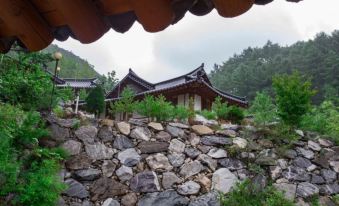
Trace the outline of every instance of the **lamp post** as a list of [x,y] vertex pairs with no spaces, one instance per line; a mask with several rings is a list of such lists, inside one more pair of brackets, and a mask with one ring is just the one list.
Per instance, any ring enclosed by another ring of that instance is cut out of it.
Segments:
[[55,88],[55,83],[57,75],[57,71],[58,72],[60,71],[60,67],[58,67],[59,61],[60,59],[61,61],[62,55],[60,52],[56,52],[53,54],[53,58],[54,58],[56,62],[54,71],[53,82],[53,87],[51,95],[51,98],[49,112],[53,111],[52,110],[52,107],[53,99]]

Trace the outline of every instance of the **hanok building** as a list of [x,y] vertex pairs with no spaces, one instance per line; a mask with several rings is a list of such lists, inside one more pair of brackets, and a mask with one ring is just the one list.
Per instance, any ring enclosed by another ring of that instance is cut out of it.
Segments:
[[138,76],[132,69],[129,69],[129,73],[107,94],[106,101],[115,101],[120,99],[123,90],[127,87],[129,87],[134,90],[136,99],[142,99],[146,95],[162,95],[169,101],[176,105],[184,105],[188,108],[190,98],[194,99],[194,109],[197,111],[204,109],[211,110],[212,103],[217,96],[221,97],[223,101],[227,102],[231,105],[236,105],[242,107],[247,107],[249,102],[243,97],[241,97],[230,94],[213,87],[204,69],[204,63],[201,66],[184,75],[154,84],[147,81]]

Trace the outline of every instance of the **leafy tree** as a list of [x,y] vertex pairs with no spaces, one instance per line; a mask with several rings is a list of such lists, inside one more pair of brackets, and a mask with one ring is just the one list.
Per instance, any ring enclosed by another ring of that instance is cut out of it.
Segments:
[[123,113],[124,115],[124,119],[127,120],[130,114],[132,114],[136,109],[137,103],[138,102],[134,101],[134,97],[135,93],[134,92],[130,87],[125,87],[121,94],[120,100],[116,101],[110,105],[111,111],[114,114],[119,113]]
[[254,115],[254,121],[258,124],[262,124],[265,126],[266,124],[275,120],[277,115],[276,114],[277,110],[274,104],[273,103],[271,98],[267,93],[263,92],[257,92],[256,96],[249,110],[250,113]]
[[144,99],[139,103],[137,107],[138,107],[137,111],[142,115],[149,117],[154,120],[161,121],[169,120],[172,119],[175,114],[175,108],[170,102],[166,101],[166,98],[162,95],[155,97],[151,95],[146,95]]
[[99,84],[98,86],[91,90],[88,95],[86,99],[86,110],[89,112],[93,113],[97,116],[98,116],[104,111],[105,107],[105,99],[104,92],[101,86]]
[[239,108],[241,107],[235,106],[230,106],[228,109],[227,113],[227,117],[226,119],[231,121],[232,122],[239,124],[241,123],[241,122],[244,118],[244,114],[243,109]]
[[273,77],[273,87],[276,94],[276,101],[278,109],[278,114],[284,122],[290,125],[299,125],[303,115],[309,111],[311,103],[311,98],[315,93],[315,91],[311,89],[311,81],[304,81],[298,72],[294,72],[291,76],[286,74]]
[[212,111],[214,111],[215,112],[218,119],[221,120],[221,119],[225,120],[227,119],[228,107],[227,103],[223,103],[221,97],[217,96],[212,104]]
[[99,80],[103,86],[103,87],[105,91],[106,92],[111,91],[114,86],[118,83],[118,78],[116,78],[116,72],[114,71],[111,72],[108,72],[107,75],[108,76],[104,75],[99,76]]

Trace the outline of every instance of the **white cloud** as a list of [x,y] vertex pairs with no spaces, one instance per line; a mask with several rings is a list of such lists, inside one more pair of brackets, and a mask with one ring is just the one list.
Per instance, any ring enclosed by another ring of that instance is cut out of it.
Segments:
[[111,30],[99,40],[91,44],[84,45],[75,40],[71,39],[64,42],[54,42],[61,47],[72,51],[77,55],[89,61],[99,73],[106,73],[114,69],[120,79],[128,72],[129,67],[147,80],[155,82],[183,74],[205,62],[208,69],[212,67],[214,63],[221,63],[234,54],[250,46],[261,46],[269,40],[284,45],[311,38],[320,31],[330,32],[339,27],[339,14],[336,10],[339,6],[339,0],[305,0],[297,4],[289,3],[284,0],[277,0],[265,6],[255,6],[248,12],[238,17],[229,19],[220,17],[215,10],[204,17],[194,16],[188,13],[183,20],[159,33],[146,33],[139,24],[135,23],[130,31],[124,34],[117,33]]

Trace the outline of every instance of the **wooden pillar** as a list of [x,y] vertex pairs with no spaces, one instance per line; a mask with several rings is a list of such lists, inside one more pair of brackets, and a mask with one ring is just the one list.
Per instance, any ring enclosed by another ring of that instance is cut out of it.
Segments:
[[77,115],[78,111],[79,97],[79,92],[80,94],[79,90],[76,90],[76,103],[75,112]]

